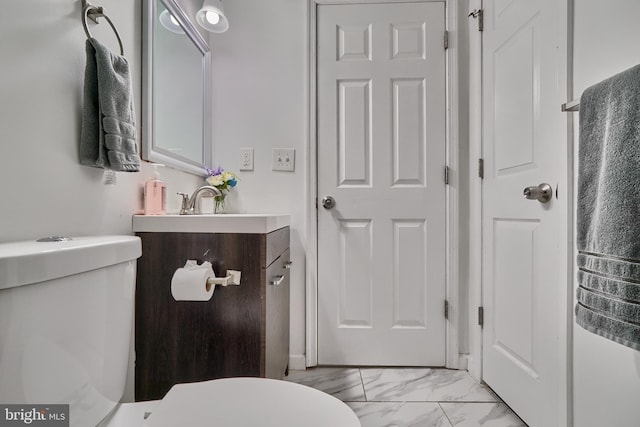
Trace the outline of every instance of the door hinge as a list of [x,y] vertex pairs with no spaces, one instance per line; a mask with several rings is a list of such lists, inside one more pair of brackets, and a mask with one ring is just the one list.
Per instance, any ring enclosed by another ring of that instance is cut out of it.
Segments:
[[450,179],[450,168],[447,166],[445,166],[444,173],[444,177],[445,185],[449,185]]
[[483,9],[475,9],[467,16],[471,17],[479,19],[478,20],[478,31],[483,31],[484,26],[483,17]]
[[444,32],[444,48],[446,51],[449,47],[449,33],[446,29]]
[[447,321],[449,318],[449,304],[448,300],[445,300],[444,303],[444,316]]
[[481,305],[481,307],[478,307],[478,325],[481,327],[485,326],[484,325],[484,309]]
[[478,174],[479,178],[484,179],[484,159],[480,158],[478,161]]

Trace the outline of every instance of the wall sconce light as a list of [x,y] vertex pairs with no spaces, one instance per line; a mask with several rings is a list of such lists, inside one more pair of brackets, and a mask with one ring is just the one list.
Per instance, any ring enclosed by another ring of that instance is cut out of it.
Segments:
[[168,30],[174,33],[179,34],[186,34],[182,28],[177,20],[169,11],[165,9],[160,13],[159,20],[162,25]]
[[202,7],[196,14],[196,19],[199,25],[210,32],[217,33],[221,33],[227,31],[229,27],[229,24],[224,13],[224,9],[221,0],[204,0]]

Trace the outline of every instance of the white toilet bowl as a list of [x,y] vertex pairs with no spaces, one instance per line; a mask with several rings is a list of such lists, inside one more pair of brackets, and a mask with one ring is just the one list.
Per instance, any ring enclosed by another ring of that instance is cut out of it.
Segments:
[[351,409],[342,402],[322,392],[294,383],[258,378],[234,378],[175,385],[161,401],[118,404],[124,393],[129,354],[130,334],[132,329],[136,260],[141,254],[141,240],[132,236],[78,237],[70,241],[50,242],[21,242],[0,244],[0,404],[38,405],[69,404],[69,426],[78,427],[202,427],[206,426],[357,427],[361,425]]

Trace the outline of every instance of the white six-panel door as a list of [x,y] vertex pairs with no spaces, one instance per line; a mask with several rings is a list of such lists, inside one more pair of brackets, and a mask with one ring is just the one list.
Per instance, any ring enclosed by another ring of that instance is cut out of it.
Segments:
[[318,205],[318,363],[323,364],[358,365],[445,365],[445,321],[444,317],[445,283],[445,95],[444,2],[380,4],[319,5],[317,9],[317,106],[318,196],[332,196],[336,204],[330,210]]
[[[483,62],[483,138],[485,162],[485,177],[483,185],[483,300],[485,319],[483,334],[483,378],[530,427],[559,427],[559,402],[561,398],[562,373],[559,346],[561,296],[567,287],[560,267],[565,261],[559,249],[565,234],[567,187],[561,185],[556,194],[557,183],[563,183],[566,169],[566,125],[560,107],[563,72],[560,59],[558,3],[554,0],[511,1],[507,0],[484,0]],[[553,190],[552,199],[545,203],[524,198],[523,189],[549,183]]]

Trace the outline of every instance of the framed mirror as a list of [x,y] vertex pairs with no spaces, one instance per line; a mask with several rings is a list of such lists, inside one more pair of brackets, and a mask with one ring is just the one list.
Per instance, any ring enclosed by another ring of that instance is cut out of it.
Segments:
[[199,175],[206,175],[205,166],[211,164],[212,133],[211,52],[209,47],[185,12],[175,0],[144,0],[143,14],[144,18],[143,57],[143,76],[142,155],[143,159]]

